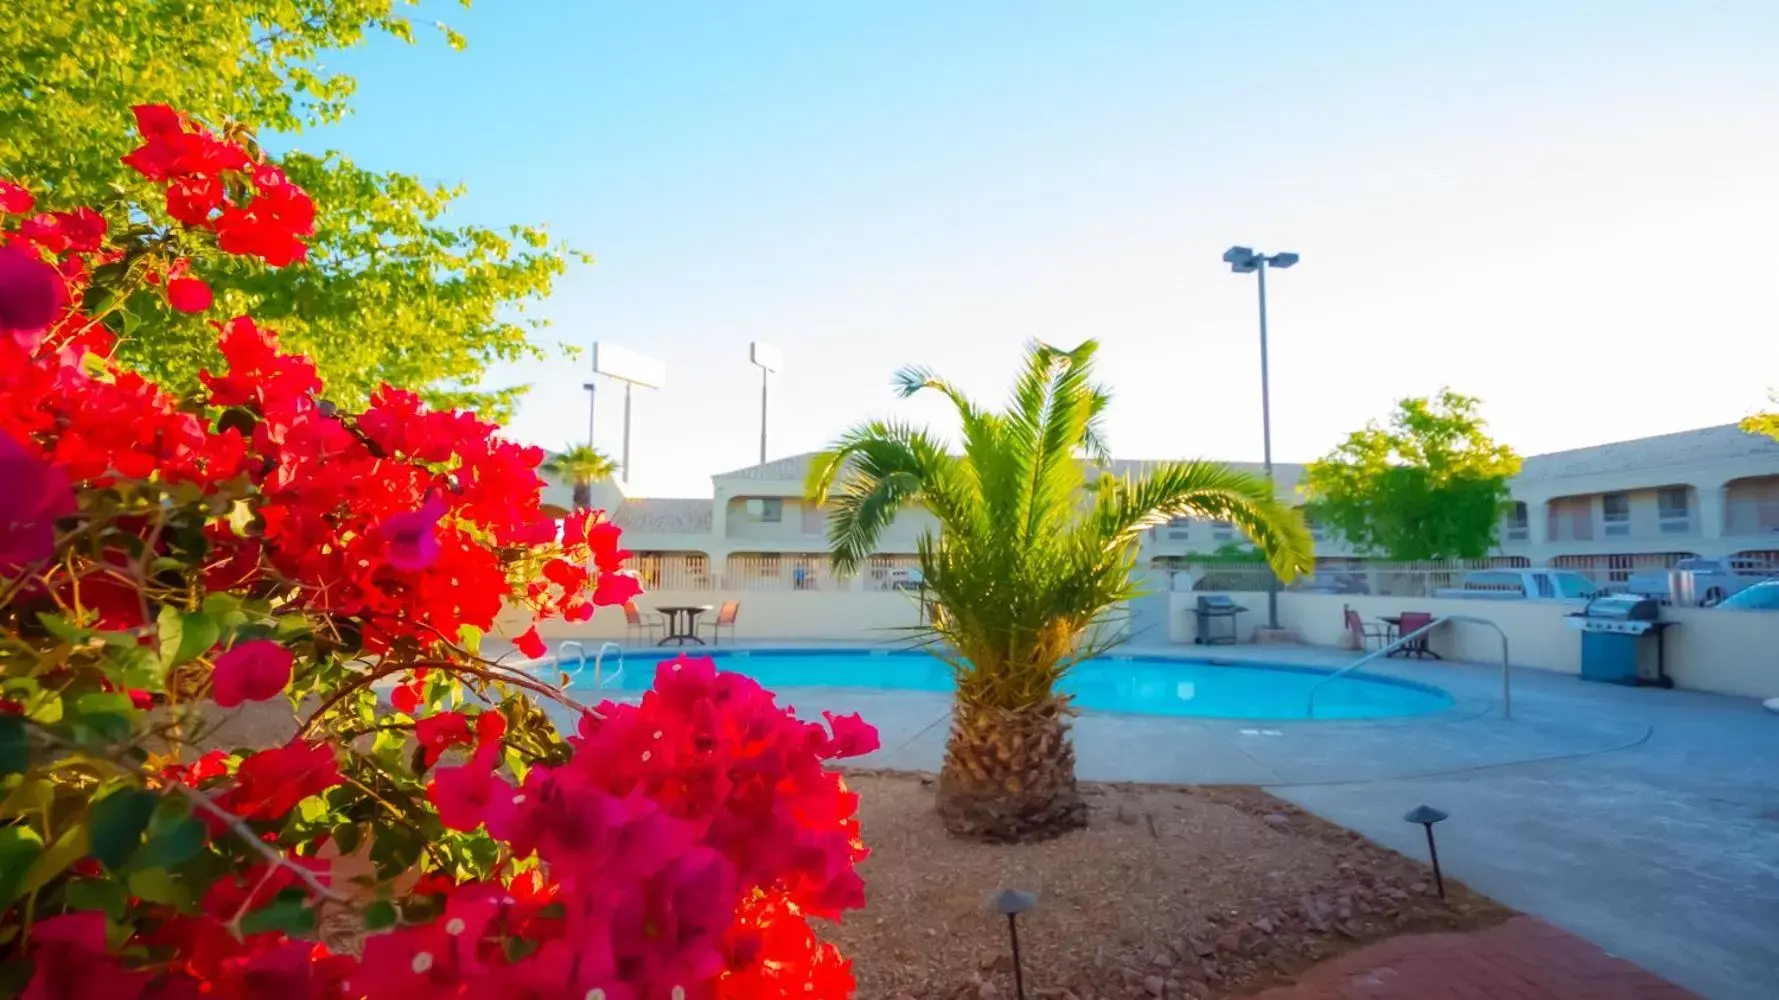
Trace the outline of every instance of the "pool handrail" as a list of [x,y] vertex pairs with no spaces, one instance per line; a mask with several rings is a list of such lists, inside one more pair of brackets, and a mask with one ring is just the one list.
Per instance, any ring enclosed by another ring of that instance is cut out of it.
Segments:
[[575,673],[570,677],[577,677],[584,670],[586,663],[586,655],[584,643],[573,640],[558,643],[556,661],[559,669],[562,662],[564,653],[571,646],[576,648],[578,652],[577,659],[577,667]]
[[595,655],[595,677],[594,690],[603,690],[602,667],[603,656],[607,649],[615,649],[618,653],[618,672],[616,676],[621,677],[623,669],[623,648],[619,643],[608,641],[601,644]]
[[1502,653],[1502,710],[1504,719],[1511,719],[1510,671],[1508,637],[1498,624],[1489,619],[1459,614],[1438,616],[1429,623],[1404,635],[1323,678],[1311,687],[1306,700],[1306,717],[1313,718],[1315,693],[1320,687],[1374,660],[1384,657],[1447,622],[1487,625],[1500,634]]

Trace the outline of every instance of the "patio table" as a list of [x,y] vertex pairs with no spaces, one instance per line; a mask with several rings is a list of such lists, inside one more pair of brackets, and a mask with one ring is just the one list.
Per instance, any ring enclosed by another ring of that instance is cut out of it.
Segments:
[[[1441,655],[1429,648],[1427,635],[1422,635],[1420,638],[1386,654],[1386,658],[1400,656],[1407,657],[1443,659]],[[1401,637],[1401,615],[1380,615],[1378,619],[1389,626],[1391,634],[1389,641],[1393,642]]]
[[657,643],[658,647],[674,642],[683,647],[688,641],[700,645],[706,645],[705,641],[697,635],[697,620],[700,615],[712,609],[711,605],[684,605],[680,606],[657,606],[655,610],[667,618],[664,638]]

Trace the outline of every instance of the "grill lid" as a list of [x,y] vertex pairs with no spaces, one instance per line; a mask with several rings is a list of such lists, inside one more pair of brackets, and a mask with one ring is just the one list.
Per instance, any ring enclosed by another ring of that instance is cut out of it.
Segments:
[[1634,594],[1608,594],[1594,597],[1577,617],[1624,621],[1653,621],[1659,618],[1659,603],[1652,598]]

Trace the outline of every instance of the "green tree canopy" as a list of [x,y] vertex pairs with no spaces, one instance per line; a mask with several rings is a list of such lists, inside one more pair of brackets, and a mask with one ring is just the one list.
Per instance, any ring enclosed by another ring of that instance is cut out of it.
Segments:
[[569,484],[572,491],[572,504],[576,510],[591,507],[591,485],[616,473],[616,464],[607,456],[587,444],[569,445],[565,450],[547,458],[540,470]]
[[[110,205],[147,184],[118,159],[135,145],[130,106],[162,102],[219,127],[234,123],[299,139],[302,130],[341,119],[355,84],[351,77],[318,69],[326,53],[356,45],[375,32],[412,42],[414,25],[397,10],[415,0],[9,0],[0,23],[0,176],[29,186],[47,209]],[[275,269],[236,257],[205,263],[218,296],[217,316],[248,312],[280,333],[284,343],[315,358],[334,402],[356,407],[380,381],[423,392],[433,403],[463,405],[502,415],[524,387],[477,391],[474,385],[490,363],[543,354],[532,338],[542,321],[522,315],[523,306],[546,295],[571,254],[534,226],[486,227],[451,224],[447,213],[460,188],[431,186],[410,175],[365,170],[338,152],[291,151],[278,158],[292,180],[310,191],[320,211],[307,265]],[[120,358],[175,390],[194,387],[197,369],[214,362],[214,332],[202,318],[177,316],[174,322],[147,324],[119,346]],[[440,25],[445,42],[461,48],[462,38]]]
[[[1748,433],[1764,435],[1779,441],[1779,410],[1756,414],[1745,419],[1740,426]],[[1770,401],[1779,406],[1779,390],[1770,395]]]
[[1386,428],[1374,422],[1351,434],[1339,447],[1307,468],[1304,483],[1311,517],[1362,552],[1400,560],[1479,558],[1490,552],[1508,494],[1508,481],[1520,469],[1520,459],[1511,449],[1488,438],[1476,399],[1444,389],[1435,397],[1402,399]]

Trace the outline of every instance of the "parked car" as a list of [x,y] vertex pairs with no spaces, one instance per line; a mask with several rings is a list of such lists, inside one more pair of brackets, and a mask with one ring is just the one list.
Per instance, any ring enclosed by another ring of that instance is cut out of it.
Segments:
[[1505,568],[1474,571],[1466,574],[1460,587],[1436,589],[1434,596],[1440,598],[1498,599],[1586,599],[1595,596],[1604,589],[1585,575],[1574,571],[1543,568]]
[[[1713,606],[1762,581],[1779,577],[1779,567],[1765,560],[1747,557],[1709,558],[1693,557],[1679,560],[1672,569],[1633,575],[1624,587],[1629,592],[1657,598],[1668,603],[1697,603],[1703,606]],[[1676,574],[1685,574],[1679,578],[1677,587]]]
[[1751,611],[1779,611],[1779,580],[1767,580],[1750,585],[1715,606],[1722,610]]

